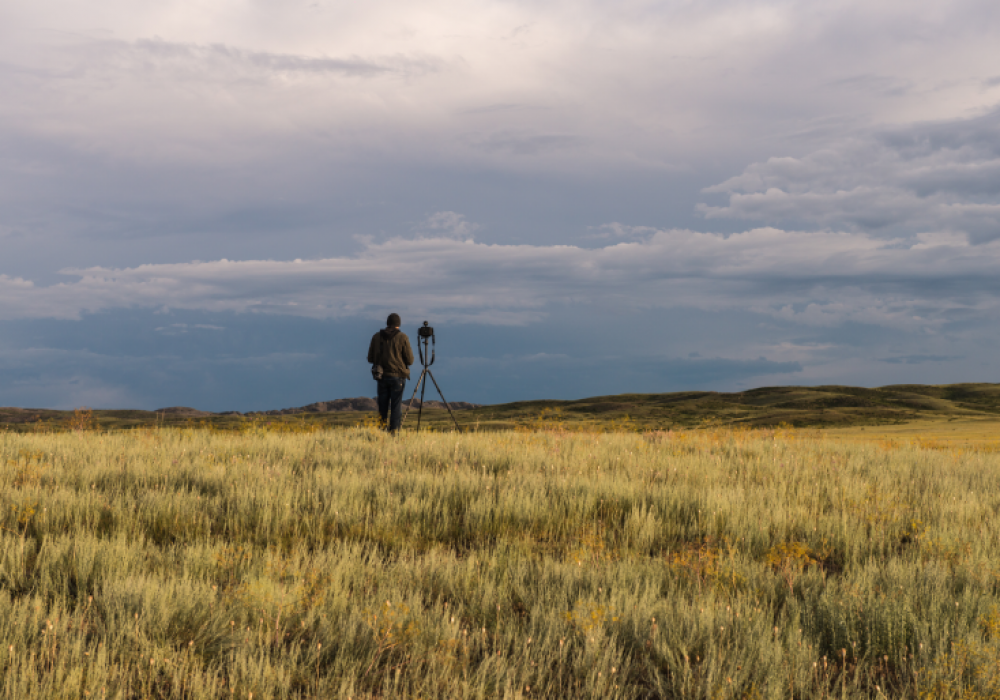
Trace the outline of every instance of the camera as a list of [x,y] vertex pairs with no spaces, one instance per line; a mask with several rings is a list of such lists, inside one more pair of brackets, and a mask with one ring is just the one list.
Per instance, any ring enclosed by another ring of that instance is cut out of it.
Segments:
[[[456,430],[461,431],[461,427],[430,370],[435,361],[436,352],[434,347],[436,343],[433,327],[425,320],[422,327],[418,328],[418,339],[417,344],[418,354],[423,369],[414,389],[410,404],[407,408],[407,414],[415,399],[419,389],[420,393],[420,399],[416,430],[419,431],[427,383],[426,378],[434,383],[444,405],[455,424]],[[402,417],[405,421],[406,414]]]

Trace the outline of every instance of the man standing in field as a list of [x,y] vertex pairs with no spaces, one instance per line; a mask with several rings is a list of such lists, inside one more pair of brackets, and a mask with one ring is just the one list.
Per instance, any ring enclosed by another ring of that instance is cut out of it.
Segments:
[[400,331],[401,318],[397,313],[388,315],[386,327],[374,335],[370,343],[367,360],[373,365],[373,375],[378,380],[378,409],[383,423],[393,435],[400,429],[402,420],[401,403],[406,380],[410,377],[409,366],[413,364],[414,358],[409,340],[406,334]]

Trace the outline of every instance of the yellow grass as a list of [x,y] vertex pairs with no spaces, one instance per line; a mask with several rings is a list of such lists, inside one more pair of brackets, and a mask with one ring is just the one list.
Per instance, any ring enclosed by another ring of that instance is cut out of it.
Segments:
[[989,419],[957,419],[922,420],[896,425],[823,429],[821,433],[827,440],[838,440],[850,442],[879,442],[889,445],[918,445],[932,449],[952,449],[973,448],[979,450],[1000,451],[1000,421]]
[[167,429],[109,433],[80,430],[55,434],[0,434],[0,699],[66,698],[289,698],[1000,698],[1000,460],[987,424],[937,425],[934,432],[906,432],[899,426],[849,434],[783,429],[597,433],[568,433],[554,424],[542,430],[470,435],[431,433],[391,439],[372,429],[276,433],[259,424],[241,433]]

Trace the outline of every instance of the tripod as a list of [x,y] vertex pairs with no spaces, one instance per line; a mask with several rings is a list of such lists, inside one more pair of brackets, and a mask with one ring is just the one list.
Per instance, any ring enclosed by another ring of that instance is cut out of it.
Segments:
[[[419,432],[426,385],[425,377],[430,377],[455,424],[457,432],[461,432],[461,428],[458,423],[450,406],[444,397],[439,386],[429,368],[434,362],[436,358],[436,342],[433,328],[428,326],[428,322],[424,320],[423,327],[418,329],[418,353],[423,369],[414,389],[413,396],[404,413],[401,424],[405,421],[411,406],[418,390],[421,390],[420,406],[418,410],[417,427],[415,431]],[[430,350],[427,349],[430,342]]]

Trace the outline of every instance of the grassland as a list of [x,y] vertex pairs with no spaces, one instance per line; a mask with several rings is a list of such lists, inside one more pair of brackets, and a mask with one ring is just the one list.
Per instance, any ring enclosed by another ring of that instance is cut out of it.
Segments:
[[440,432],[391,439],[367,428],[280,434],[260,424],[242,432],[187,429],[0,434],[0,698],[597,698],[1000,698],[1000,443],[980,437],[962,444],[901,436],[864,440],[787,429],[593,433],[557,429],[460,435]]
[[[887,426],[938,421],[975,421],[1000,424],[1000,384],[958,384],[954,385],[900,385],[872,388],[837,386],[797,387],[767,387],[735,393],[705,392],[681,392],[658,394],[625,394],[568,401],[527,401],[486,406],[457,412],[459,422],[468,429],[503,431],[518,428],[545,428],[557,424],[564,429],[597,430],[658,430],[712,426],[773,427],[784,424],[800,427],[844,428],[860,426]],[[0,426],[19,431],[70,429],[88,422],[106,430],[151,427],[205,427],[228,430],[244,430],[259,424],[274,427],[303,428],[355,427],[370,414],[352,411],[284,415],[244,414],[213,414],[191,409],[168,409],[164,411],[119,410],[94,410],[81,417],[80,412],[39,409],[0,408]],[[451,430],[452,420],[444,409],[429,409],[423,413],[423,423],[435,429]],[[415,410],[408,419],[405,428],[415,428]]]

